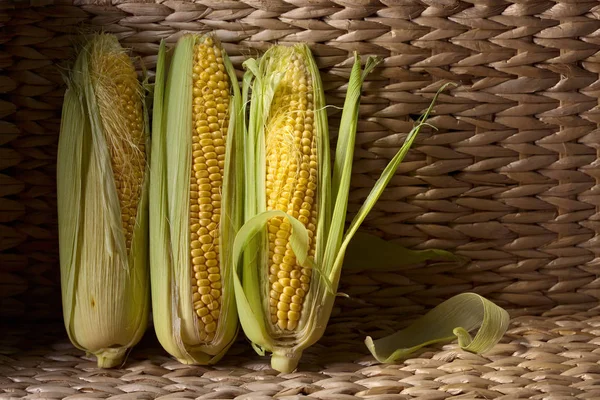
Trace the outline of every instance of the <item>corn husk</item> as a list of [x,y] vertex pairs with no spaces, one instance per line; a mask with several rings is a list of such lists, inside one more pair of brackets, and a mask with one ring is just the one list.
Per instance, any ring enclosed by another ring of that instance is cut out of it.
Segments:
[[[110,106],[116,92],[114,76],[104,75],[96,61],[105,55],[111,56],[125,53],[113,35],[94,35],[82,48],[68,79],[63,108],[57,162],[57,193],[61,281],[64,322],[69,338],[75,346],[96,356],[100,367],[112,367],[122,363],[129,349],[139,341],[147,326],[149,299],[149,280],[147,267],[147,201],[148,171],[145,163],[144,177],[129,253],[127,249],[121,218],[121,210],[111,163],[109,147],[115,133],[127,135],[127,129],[115,108]],[[114,150],[117,155],[126,158],[131,151],[140,151],[134,142]],[[147,117],[144,112],[145,149],[149,148]],[[144,97],[140,85],[135,96]]]
[[220,261],[223,290],[221,310],[214,339],[208,342],[200,338],[196,315],[192,302],[189,219],[189,213],[192,131],[192,78],[191,73],[194,44],[207,36],[185,35],[178,42],[171,55],[162,41],[160,47],[154,96],[153,143],[153,154],[151,170],[150,237],[150,250],[153,316],[156,335],[166,351],[185,364],[212,364],[220,359],[235,340],[238,329],[236,306],[233,295],[231,250],[234,235],[241,223],[242,213],[242,161],[238,154],[242,144],[241,97],[234,69],[226,55],[223,56],[232,91],[230,106],[230,119],[227,136],[220,230]]

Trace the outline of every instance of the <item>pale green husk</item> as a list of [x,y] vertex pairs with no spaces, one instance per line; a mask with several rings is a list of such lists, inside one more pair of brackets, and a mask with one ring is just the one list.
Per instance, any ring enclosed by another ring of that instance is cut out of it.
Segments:
[[[104,126],[106,122],[100,114],[94,85],[113,84],[109,76],[101,77],[102,83],[91,78],[91,57],[98,52],[124,52],[113,35],[94,35],[81,50],[69,77],[63,108],[57,160],[57,193],[61,282],[64,323],[70,339],[75,346],[97,356],[99,368],[121,365],[129,349],[139,341],[147,326],[149,302],[149,283],[147,259],[148,197],[148,170],[145,171],[145,177],[137,213],[131,248],[127,255],[125,237],[122,230],[121,214]],[[146,116],[146,150],[150,146]]]
[[[431,112],[437,96],[407,137],[404,144],[385,169],[344,234],[361,90],[365,76],[378,64],[376,59],[368,58],[362,71],[360,58],[356,53],[343,110],[333,168],[330,168],[329,139],[324,97],[318,69],[307,46],[297,45],[293,47],[272,46],[259,61],[252,59],[245,63],[247,70],[243,93],[247,94],[252,83],[248,131],[244,142],[246,161],[246,178],[244,216],[245,224],[236,236],[233,251],[236,264],[234,279],[236,298],[242,328],[258,353],[272,352],[271,367],[282,372],[290,372],[296,368],[303,351],[321,338],[327,325],[335,298],[346,251],[359,227],[388,184]],[[315,260],[308,257],[308,235],[303,225],[294,218],[279,211],[266,211],[265,186],[265,123],[275,91],[289,63],[289,57],[293,52],[304,59],[313,78],[315,113],[315,125],[318,131],[318,155],[319,159],[318,192],[319,215],[317,228]],[[286,217],[292,225],[291,246],[300,265],[312,267],[315,273],[304,306],[298,329],[291,334],[279,331],[270,325],[266,291],[267,279],[265,229],[267,221],[274,216]],[[485,345],[471,346],[472,349],[484,349],[497,342],[504,332],[504,319],[498,319],[499,313],[490,312],[489,302],[483,305],[490,320],[485,323],[486,332],[495,332],[496,336],[484,333]],[[453,258],[449,253],[441,251],[419,252],[402,249],[402,254],[407,255],[409,260],[424,260],[434,257]],[[387,353],[395,346],[402,347],[403,334],[370,347],[376,354]],[[472,301],[466,301],[467,312],[458,314],[462,317],[468,317],[469,321],[455,320],[450,321],[469,330],[476,325],[472,323],[481,313],[468,314],[473,306]],[[446,326],[439,333],[433,326],[427,331],[428,343],[437,340],[436,335],[448,339]],[[457,329],[463,339],[465,330]],[[393,359],[393,354],[384,361]]]
[[445,262],[455,263],[460,262],[464,263],[468,261],[448,251],[436,249],[416,250],[412,250],[363,231],[358,231],[352,239],[346,251],[343,267],[345,271],[367,271],[371,270],[382,271],[393,271],[397,270],[399,266],[406,265],[416,264],[428,261]]
[[160,46],[154,95],[153,144],[153,154],[151,167],[150,208],[150,253],[153,318],[156,334],[165,350],[182,362],[188,364],[211,364],[217,362],[225,353],[235,339],[238,329],[236,306],[233,293],[231,252],[234,236],[242,222],[242,158],[238,154],[241,150],[243,134],[241,95],[233,66],[225,54],[223,56],[233,92],[230,105],[230,116],[226,144],[226,161],[223,185],[220,231],[221,252],[220,257],[221,274],[223,281],[222,307],[214,339],[207,344],[199,338],[197,319],[192,302],[189,219],[192,131],[192,69],[194,44],[206,37],[197,35],[184,35],[178,42],[169,61],[164,40]]
[[[383,363],[390,363],[406,357],[422,347],[436,343],[451,341],[457,338],[459,346],[464,350],[476,353],[484,353],[497,344],[507,330],[509,321],[509,314],[503,309],[478,294],[470,293],[464,293],[455,296],[437,306],[424,316],[405,329],[388,336],[374,341],[370,337],[366,338],[365,343],[368,349],[377,360]],[[470,336],[469,331],[480,328],[474,338]]]

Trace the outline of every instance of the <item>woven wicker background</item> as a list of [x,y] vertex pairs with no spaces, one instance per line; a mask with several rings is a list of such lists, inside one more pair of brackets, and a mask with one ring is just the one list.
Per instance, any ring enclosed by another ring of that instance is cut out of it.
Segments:
[[[596,1],[323,0],[163,1],[83,1],[24,1],[0,6],[0,316],[56,317],[60,315],[56,235],[55,160],[63,90],[61,72],[71,56],[72,33],[100,28],[118,35],[152,72],[161,37],[172,43],[185,31],[215,30],[241,74],[241,62],[274,42],[309,42],[318,57],[330,104],[341,105],[353,52],[383,56],[384,62],[368,79],[361,108],[350,208],[356,210],[390,157],[395,153],[416,118],[444,82],[453,81],[460,85],[442,96],[430,122],[440,130],[423,133],[364,226],[412,248],[448,248],[473,260],[467,265],[421,265],[402,268],[394,273],[373,271],[346,274],[342,289],[353,298],[340,300],[339,305],[361,316],[377,311],[389,314],[416,313],[460,292],[475,291],[508,308],[535,313],[557,306],[566,312],[588,309],[599,303],[600,240],[599,132],[600,6]],[[339,112],[330,108],[331,127],[337,127]]]

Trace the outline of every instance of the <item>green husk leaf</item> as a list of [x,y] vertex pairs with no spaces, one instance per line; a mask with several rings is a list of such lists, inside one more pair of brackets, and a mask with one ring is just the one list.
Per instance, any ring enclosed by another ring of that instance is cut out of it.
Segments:
[[[65,93],[61,119],[71,118],[71,123],[61,123],[58,149],[57,164],[58,225],[59,231],[59,243],[62,301],[64,322],[70,339],[76,347],[81,348],[74,340],[70,327],[73,316],[78,268],[79,251],[81,244],[80,228],[82,216],[82,196],[81,189],[85,167],[82,160],[89,158],[89,140],[91,136],[89,120],[85,116],[84,103],[80,101],[79,86],[76,75],[70,83]],[[66,174],[70,171],[68,180],[59,178],[60,174]],[[78,59],[78,64],[82,63]]]
[[462,261],[461,257],[457,256],[450,252],[436,249],[418,250],[412,250],[363,231],[358,231],[354,236],[350,242],[347,249],[343,264],[344,270],[363,271],[367,270],[386,271],[394,270],[403,265],[410,265],[432,260],[443,261]]
[[[263,96],[257,94],[262,92],[262,79],[259,73],[259,66],[256,60],[250,59],[245,61],[244,65],[247,70],[243,80],[243,92],[245,96],[249,95],[250,87],[252,86],[252,100],[250,104],[248,125],[244,137],[245,181],[244,191],[245,195],[243,212],[244,222],[248,221],[249,217],[255,215],[259,212],[260,181],[253,179],[251,174],[257,173],[258,167],[258,160],[264,153],[260,136],[257,132],[262,132]],[[257,271],[253,270],[246,271],[246,266],[255,263],[262,236],[249,238],[249,242],[243,245],[247,250],[243,255],[243,262],[244,270],[239,277],[240,270],[235,267],[235,291],[236,301],[239,311],[239,318],[245,333],[251,341],[260,347],[270,348],[270,342],[262,323],[264,319],[260,296],[258,290],[245,292],[241,288],[258,288],[260,284],[260,279]],[[236,250],[234,249],[234,262],[240,261],[235,258]],[[258,323],[261,328],[256,328]],[[239,231],[237,236],[241,238]],[[238,243],[238,238],[234,241]]]
[[345,253],[349,243],[366,217],[380,197],[389,182],[395,174],[398,167],[408,152],[423,125],[431,113],[439,95],[449,84],[445,84],[437,93],[425,112],[417,122],[417,124],[410,132],[401,148],[386,167],[369,194],[367,198],[352,221],[345,235],[338,252],[332,270],[332,274],[329,278],[334,282],[338,282]]
[[[168,321],[172,320],[174,310],[170,302],[159,300],[164,293],[171,293],[172,277],[170,272],[172,268],[172,259],[167,256],[170,251],[169,226],[168,221],[163,217],[167,212],[167,184],[166,177],[160,165],[166,164],[166,132],[163,114],[165,106],[166,73],[168,69],[168,60],[165,40],[161,40],[158,56],[154,89],[153,112],[153,135],[151,168],[150,205],[151,240],[150,253],[152,302],[153,314]],[[165,350],[179,359],[184,358],[185,354],[174,341],[169,340],[172,334],[170,324],[161,323],[158,319],[154,324],[155,332],[159,341]],[[161,264],[160,268],[154,267]]]
[[[476,353],[484,353],[497,344],[507,330],[509,322],[509,315],[505,310],[479,295],[472,293],[464,293],[455,296],[439,305],[407,328],[388,336],[374,341],[370,336],[366,338],[365,343],[370,352],[379,362],[390,363],[405,358],[420,348],[436,343],[448,342],[456,338],[459,338],[459,346],[464,350]],[[476,328],[480,328],[473,340],[468,333]]]
[[323,268],[328,275],[329,280],[337,287],[337,282],[342,264],[337,265],[334,261],[338,254],[343,260],[344,250],[339,251],[342,242],[345,226],[351,178],[360,99],[365,76],[372,71],[381,60],[377,58],[368,57],[364,71],[361,70],[360,56],[355,52],[355,61],[351,73],[340,123],[338,140],[331,182],[331,191],[333,210],[331,217],[331,222],[327,237],[327,245],[324,253]]

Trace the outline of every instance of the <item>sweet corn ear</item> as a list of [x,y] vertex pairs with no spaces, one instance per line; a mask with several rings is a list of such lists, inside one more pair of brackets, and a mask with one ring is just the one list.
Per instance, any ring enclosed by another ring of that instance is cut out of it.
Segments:
[[110,35],[95,35],[82,49],[70,74],[63,108],[57,165],[57,189],[61,278],[64,322],[71,341],[78,347],[96,355],[99,367],[111,367],[122,363],[127,350],[138,342],[146,328],[149,302],[149,284],[147,266],[147,143],[148,139],[142,89],[131,60],[120,46],[116,38]]
[[[241,325],[258,354],[272,352],[271,367],[282,372],[291,372],[297,367],[303,351],[321,338],[328,323],[336,295],[345,253],[351,240],[391,179],[432,110],[437,95],[409,134],[405,142],[387,166],[346,230],[346,214],[348,203],[361,91],[365,78],[379,62],[377,58],[368,57],[363,68],[357,52],[351,73],[339,128],[334,162],[330,166],[328,134],[323,91],[316,65],[307,46],[297,45],[293,47],[273,46],[258,60],[250,59],[244,64],[248,69],[244,82],[244,93],[252,83],[252,98],[246,145],[246,188],[244,222],[235,239],[233,249],[235,263],[242,262],[241,278],[235,267],[234,284]],[[367,341],[370,350],[379,357],[392,348],[388,344],[396,340],[392,337],[376,344]],[[444,330],[433,330],[427,333],[446,337]],[[385,355],[386,360],[396,356]]]
[[294,368],[307,344],[312,341],[316,312],[327,286],[319,276],[318,266],[323,257],[331,215],[329,165],[329,142],[323,90],[318,69],[307,46],[297,45],[292,47],[272,46],[259,61],[249,60],[246,65],[253,80],[249,127],[246,144],[246,191],[245,224],[236,239],[235,252],[245,243],[244,262],[242,280],[236,287],[236,298],[240,312],[240,320],[246,334],[256,347],[273,353],[273,367],[284,372]]
[[[313,79],[307,66],[300,54],[292,53],[289,57],[289,64],[278,85],[273,98],[265,126],[266,154],[266,192],[267,210],[280,210],[297,219],[307,228],[309,236],[309,256],[314,257],[318,207],[317,177],[318,173],[317,143],[318,133],[315,128],[314,121],[315,116]],[[309,291],[312,269],[299,265],[290,245],[291,224],[282,217],[274,217],[267,224],[269,249],[268,257],[269,275],[269,309],[272,323],[284,331],[293,331],[298,325],[306,295]]]
[[179,40],[168,64],[165,44],[161,44],[155,89],[154,122],[154,156],[152,160],[151,209],[151,259],[152,295],[155,329],[160,342],[168,352],[184,363],[203,364],[216,362],[230,346],[237,333],[237,318],[231,280],[231,259],[230,244],[241,221],[241,167],[236,164],[242,159],[237,155],[241,140],[241,97],[234,70],[220,44],[211,36],[186,35]]

